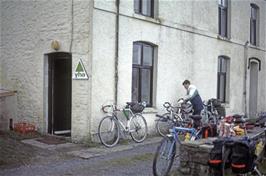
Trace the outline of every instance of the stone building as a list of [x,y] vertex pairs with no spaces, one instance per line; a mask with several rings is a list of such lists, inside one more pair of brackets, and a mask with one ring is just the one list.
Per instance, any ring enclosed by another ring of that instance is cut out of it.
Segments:
[[71,138],[75,141],[87,141],[95,138],[99,121],[104,115],[101,111],[101,105],[112,102],[122,106],[129,100],[147,101],[148,105],[144,114],[147,120],[150,134],[154,129],[155,113],[162,113],[162,104],[166,101],[173,103],[186,93],[181,83],[187,78],[197,86],[203,99],[218,98],[224,103],[227,113],[247,113],[253,118],[257,112],[266,111],[266,37],[265,33],[266,21],[266,0],[189,0],[185,1],[177,0],[88,0],[16,1],[0,0],[1,49],[0,88],[17,91],[17,116],[14,122],[25,120],[36,124],[40,132],[58,134],[71,131]]

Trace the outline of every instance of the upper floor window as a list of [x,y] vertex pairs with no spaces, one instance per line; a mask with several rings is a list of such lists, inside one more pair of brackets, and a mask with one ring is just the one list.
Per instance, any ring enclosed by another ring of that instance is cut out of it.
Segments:
[[138,13],[146,16],[153,17],[154,17],[154,0],[134,0],[134,9],[135,13]]
[[229,102],[229,79],[230,63],[230,59],[227,57],[223,56],[219,56],[218,59],[218,66],[217,83],[217,99],[221,100],[221,102],[226,103],[224,102]]
[[219,35],[223,37],[228,37],[228,0],[219,0],[219,5],[218,9],[219,13],[219,20],[218,18],[219,24]]
[[256,46],[258,43],[259,26],[258,28],[259,21],[259,9],[257,5],[253,4],[251,4],[251,9],[250,26],[250,42],[251,44]]
[[134,42],[133,45],[133,55],[132,76],[132,101],[137,102],[142,102],[144,101],[148,104],[146,105],[150,107],[152,106],[153,84],[153,76],[154,56],[154,46],[144,42]]

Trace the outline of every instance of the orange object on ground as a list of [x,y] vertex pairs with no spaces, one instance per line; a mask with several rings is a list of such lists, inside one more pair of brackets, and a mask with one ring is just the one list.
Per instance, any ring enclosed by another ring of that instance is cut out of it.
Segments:
[[35,125],[25,122],[18,122],[20,123],[15,123],[14,126],[14,131],[24,134],[26,134],[31,132],[35,132],[36,130]]

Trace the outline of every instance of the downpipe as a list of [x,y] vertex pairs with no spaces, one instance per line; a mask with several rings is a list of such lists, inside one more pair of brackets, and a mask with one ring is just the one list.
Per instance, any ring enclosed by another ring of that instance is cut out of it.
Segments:
[[246,117],[247,115],[247,67],[248,51],[248,47],[249,41],[246,41],[246,42],[244,46],[244,81],[243,88],[244,104],[244,113]]
[[117,99],[118,93],[118,65],[119,49],[119,16],[120,4],[120,0],[116,0],[116,18],[115,35],[115,66],[114,64],[115,68],[115,82],[114,89],[115,87],[114,98],[114,104],[117,105],[117,103],[118,97]]

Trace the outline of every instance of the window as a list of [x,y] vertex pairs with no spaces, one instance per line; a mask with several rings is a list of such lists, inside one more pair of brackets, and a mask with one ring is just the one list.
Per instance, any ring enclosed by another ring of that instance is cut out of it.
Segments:
[[223,37],[228,37],[228,0],[219,0],[219,5],[218,9],[219,13],[219,35]]
[[217,80],[218,84],[217,88],[217,99],[221,100],[221,102],[226,103],[224,102],[229,102],[229,77],[230,63],[230,59],[228,57],[224,56],[219,56],[218,61],[218,69]]
[[258,42],[257,40],[258,40],[259,29],[258,26],[258,21],[259,9],[257,5],[253,4],[251,4],[251,10],[250,25],[250,42],[251,44],[256,46]]
[[146,105],[150,107],[152,106],[152,102],[153,86],[153,75],[154,55],[154,46],[147,43],[141,42],[134,42],[133,45],[133,55],[132,76],[132,101],[139,102],[145,101],[148,104]]
[[135,13],[138,13],[146,16],[153,17],[154,17],[154,0],[134,0],[134,9]]

